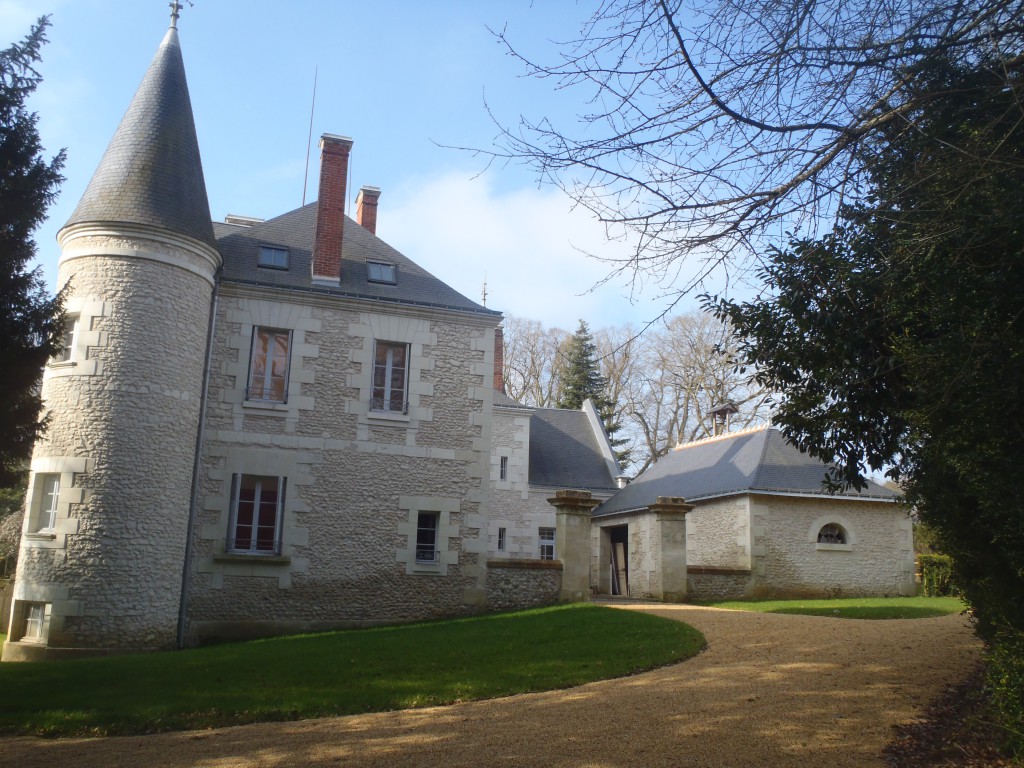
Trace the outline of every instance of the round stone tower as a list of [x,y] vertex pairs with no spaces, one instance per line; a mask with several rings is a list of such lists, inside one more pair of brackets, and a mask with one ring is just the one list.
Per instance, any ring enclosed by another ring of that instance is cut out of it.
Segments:
[[46,367],[42,391],[51,422],[34,451],[9,637],[3,660],[46,658],[77,654],[172,648],[176,639],[211,304],[219,264],[178,35],[174,19],[79,205],[60,234],[59,285],[66,286],[68,322],[63,353]]

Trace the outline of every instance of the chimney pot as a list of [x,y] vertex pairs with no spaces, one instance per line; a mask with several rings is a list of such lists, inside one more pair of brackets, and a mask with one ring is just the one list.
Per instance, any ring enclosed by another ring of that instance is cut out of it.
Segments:
[[345,204],[349,157],[353,142],[351,138],[324,133],[320,139],[321,163],[315,240],[312,263],[313,282],[324,282],[336,285],[340,284],[340,276],[345,218]]
[[356,199],[356,221],[372,234],[376,233],[378,203],[381,191],[378,187],[364,185],[360,190]]
[[504,367],[504,355],[503,328],[499,327],[495,329],[494,342],[493,388],[505,395],[505,387],[503,379]]

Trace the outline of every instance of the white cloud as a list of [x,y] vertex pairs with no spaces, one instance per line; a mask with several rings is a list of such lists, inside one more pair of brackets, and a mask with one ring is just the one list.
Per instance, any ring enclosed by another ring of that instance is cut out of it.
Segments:
[[628,242],[608,242],[603,226],[584,210],[572,210],[568,198],[557,188],[524,189],[498,193],[486,175],[471,179],[455,172],[430,180],[404,183],[403,187],[383,196],[377,233],[395,247],[470,298],[479,301],[486,275],[489,307],[572,331],[581,317],[594,328],[632,322],[638,325],[659,315],[661,303],[642,296],[631,302],[627,277],[617,277],[598,287],[613,266],[585,255],[591,253],[608,259],[630,254]]

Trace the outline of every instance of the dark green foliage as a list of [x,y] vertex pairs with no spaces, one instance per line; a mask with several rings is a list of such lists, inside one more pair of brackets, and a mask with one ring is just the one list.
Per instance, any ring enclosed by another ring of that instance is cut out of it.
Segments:
[[602,374],[593,337],[586,322],[581,319],[577,330],[567,341],[562,351],[562,362],[560,377],[559,397],[555,407],[576,410],[580,409],[587,398],[591,399],[599,409],[605,406],[607,383]]
[[29,269],[37,250],[31,234],[45,218],[47,206],[53,201],[62,180],[63,150],[50,161],[44,160],[37,128],[37,115],[26,110],[26,102],[41,80],[34,66],[38,63],[49,19],[42,17],[24,40],[0,52],[0,488],[15,482],[20,465],[29,455],[34,441],[44,426],[40,420],[41,402],[39,394],[40,373],[47,359],[58,351],[63,327],[62,297],[49,297],[39,269]]
[[587,323],[581,319],[577,330],[567,341],[562,351],[562,365],[560,369],[559,396],[555,405],[559,408],[579,410],[585,401],[590,398],[598,412],[620,464],[627,464],[629,460],[629,451],[618,450],[627,441],[614,436],[622,428],[617,413],[617,405],[608,395],[608,382],[602,374],[595,343]]
[[1008,750],[1018,758],[1024,758],[1024,632],[1004,632],[997,636],[991,644],[987,656],[987,668],[986,683],[990,696],[991,706],[1004,731]]
[[953,557],[955,581],[974,611],[980,632],[988,638],[1002,628],[1024,629],[1024,489],[1019,480],[1020,457],[1024,456],[1024,161],[1024,88],[1019,61],[1010,56],[1000,61],[961,62],[931,61],[906,76],[895,97],[913,106],[905,120],[890,120],[857,153],[871,180],[863,204],[844,210],[839,225],[821,240],[800,240],[767,255],[762,274],[771,296],[742,304],[718,302],[714,309],[738,332],[742,358],[756,366],[756,380],[783,397],[774,418],[789,438],[816,457],[836,462],[835,484],[862,485],[864,464],[900,480],[908,501],[936,535],[942,551]]
[[917,557],[924,595],[928,597],[937,597],[954,595],[954,589],[952,577],[952,559],[945,555],[921,555]]

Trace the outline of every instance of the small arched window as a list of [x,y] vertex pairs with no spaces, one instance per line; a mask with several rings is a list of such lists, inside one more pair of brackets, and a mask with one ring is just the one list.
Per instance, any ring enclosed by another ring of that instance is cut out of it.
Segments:
[[834,523],[830,523],[823,526],[819,531],[817,538],[818,544],[848,544],[847,534],[844,528],[838,524]]

